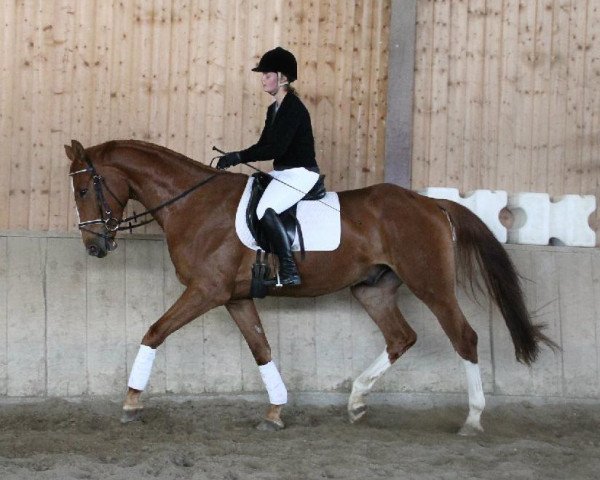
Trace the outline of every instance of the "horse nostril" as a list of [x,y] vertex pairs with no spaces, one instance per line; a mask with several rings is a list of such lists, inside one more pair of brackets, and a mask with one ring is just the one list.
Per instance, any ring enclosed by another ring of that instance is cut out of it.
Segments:
[[97,246],[94,245],[90,245],[87,250],[88,250],[88,254],[92,256],[98,256],[99,251]]

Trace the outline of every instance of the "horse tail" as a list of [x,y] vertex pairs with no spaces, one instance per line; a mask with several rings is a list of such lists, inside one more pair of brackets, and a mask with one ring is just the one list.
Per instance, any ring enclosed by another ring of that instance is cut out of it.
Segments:
[[455,232],[456,242],[457,268],[460,279],[468,282],[472,290],[476,280],[475,275],[477,271],[481,272],[488,294],[498,307],[504,318],[514,344],[516,360],[529,365],[535,361],[539,353],[539,344],[543,343],[555,350],[561,350],[557,344],[542,333],[544,325],[533,324],[527,310],[519,276],[512,261],[504,248],[487,226],[471,211],[459,204],[445,200],[438,200],[438,205],[448,213]]

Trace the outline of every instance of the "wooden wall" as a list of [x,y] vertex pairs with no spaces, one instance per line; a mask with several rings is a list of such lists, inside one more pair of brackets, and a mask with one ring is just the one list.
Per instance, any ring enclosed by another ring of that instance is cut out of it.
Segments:
[[261,1],[257,0],[138,0],[134,1],[64,0],[0,0],[1,41],[0,46],[0,230],[73,230],[75,218],[67,172],[68,165],[62,146],[74,137],[87,146],[118,138],[136,138],[164,145],[205,163],[210,160],[212,144],[231,150],[247,147],[258,138],[270,97],[262,92],[258,75],[250,71],[262,53],[280,44],[294,52],[299,60],[299,80],[296,85],[312,115],[318,159],[331,189],[359,187],[383,180],[388,35],[391,0],[332,1],[328,0]]
[[[463,192],[479,188],[521,191],[547,192],[553,195],[568,193],[593,194],[600,198],[600,0],[418,0],[415,69],[414,147],[412,163],[413,187],[438,186],[458,187]],[[597,211],[591,225],[600,230],[600,215]]]

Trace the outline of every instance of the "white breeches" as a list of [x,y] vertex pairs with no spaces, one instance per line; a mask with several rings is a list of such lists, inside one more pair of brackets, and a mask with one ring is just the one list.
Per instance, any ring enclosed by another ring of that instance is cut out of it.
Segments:
[[256,210],[258,219],[262,219],[266,210],[271,207],[278,215],[298,202],[312,189],[319,179],[319,174],[301,167],[283,170],[274,170],[268,173],[274,178],[268,186],[259,202]]

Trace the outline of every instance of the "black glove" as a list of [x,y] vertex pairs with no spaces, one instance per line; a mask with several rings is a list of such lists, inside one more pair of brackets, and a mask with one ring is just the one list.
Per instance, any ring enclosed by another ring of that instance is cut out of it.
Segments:
[[236,165],[241,163],[241,158],[239,152],[231,152],[226,154],[219,158],[216,168],[220,170],[228,168]]

